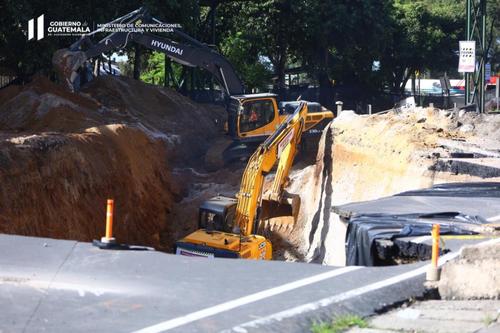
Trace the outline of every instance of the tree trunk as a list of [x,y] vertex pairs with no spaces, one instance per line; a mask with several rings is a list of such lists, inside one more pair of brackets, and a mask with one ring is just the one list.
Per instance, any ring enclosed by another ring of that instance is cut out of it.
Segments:
[[414,72],[411,77],[411,95],[414,96],[416,95],[416,77]]
[[276,89],[279,96],[281,100],[285,99],[286,97],[285,71],[285,63],[286,57],[284,56],[280,56],[276,67],[277,83]]
[[136,45],[135,48],[134,68],[133,74],[133,78],[137,80],[141,79],[140,78],[141,66],[141,61],[142,49],[140,45]]
[[406,84],[410,78],[412,70],[410,69],[408,69],[404,76],[400,85],[400,95],[403,96],[404,96],[405,92],[405,88]]
[[168,87],[169,85],[169,72],[170,60],[165,53],[164,58],[164,87]]
[[333,86],[329,77],[325,70],[318,72],[319,90],[319,100],[320,104],[330,109],[334,109],[335,105],[334,97],[332,93],[333,91]]
[[320,58],[320,62],[319,67],[320,69],[318,73],[319,91],[319,100],[320,104],[328,108],[333,109],[335,108],[335,102],[333,94],[333,86],[327,71],[328,69],[329,52],[326,48],[322,50],[322,55]]

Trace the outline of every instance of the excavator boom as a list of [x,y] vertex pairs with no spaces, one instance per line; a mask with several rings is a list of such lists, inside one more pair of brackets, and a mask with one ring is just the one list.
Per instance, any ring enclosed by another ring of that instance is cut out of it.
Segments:
[[[256,234],[258,230],[259,224],[263,217],[261,214],[263,201],[273,202],[275,209],[287,204],[283,201],[284,189],[303,131],[307,114],[307,103],[302,101],[293,114],[289,116],[257,149],[251,157],[245,169],[236,199],[221,196],[213,198],[200,207],[200,229],[182,239],[176,243],[176,253],[185,255],[259,259],[271,259],[272,247],[271,243],[262,236]],[[270,173],[277,163],[277,168],[273,183],[268,198],[263,199],[263,188],[266,175]],[[288,211],[293,212],[294,208]]]
[[[58,50],[54,55],[52,61],[61,80],[65,82],[72,91],[78,90],[80,86],[78,71],[84,64],[88,60],[104,53],[125,48],[130,42],[134,42],[153,50],[161,52],[174,61],[183,65],[202,68],[208,71],[217,79],[228,95],[238,95],[244,93],[244,86],[229,61],[213,49],[191,37],[175,27],[171,35],[177,39],[155,35],[147,32],[113,32],[98,42],[93,44],[92,37],[96,34],[102,32],[102,28],[83,36],[67,49]],[[108,25],[119,22],[125,24],[133,24],[139,21],[145,23],[164,23],[150,15],[145,8],[141,8],[106,24]]]
[[236,224],[240,227],[242,235],[250,235],[256,230],[260,218],[259,214],[261,203],[263,199],[263,188],[265,176],[278,164],[271,191],[266,199],[277,203],[282,204],[281,200],[284,192],[284,188],[300,141],[307,113],[307,103],[304,102],[299,105],[294,113],[288,116],[288,119],[279,126],[277,130],[262,143],[257,150],[251,157],[244,172],[241,184],[240,190],[237,195],[238,201],[235,218]]
[[[228,139],[213,143],[211,149],[206,155],[205,164],[208,169],[216,170],[235,161],[247,159],[255,150],[282,122],[286,121],[288,113],[286,109],[280,110],[276,95],[268,93],[258,94],[244,94],[244,86],[230,62],[215,50],[191,37],[175,27],[168,36],[160,36],[144,31],[118,31],[109,34],[97,42],[93,42],[96,35],[104,33],[106,26],[119,23],[125,26],[135,26],[139,23],[148,23],[166,24],[151,16],[145,8],[140,8],[108,23],[102,27],[83,36],[68,48],[59,50],[54,53],[52,61],[61,82],[65,83],[71,91],[78,91],[80,87],[92,78],[89,60],[97,57],[104,53],[108,53],[125,48],[132,42],[162,53],[173,61],[186,66],[201,68],[211,73],[216,79],[226,94],[227,128]],[[318,136],[324,127],[333,117],[333,113],[327,110],[322,110],[320,105],[316,103],[311,103],[311,111],[315,105],[317,111],[310,114],[305,121],[305,127],[306,135]],[[298,102],[283,102],[290,106]],[[272,191],[277,194],[278,189]]]

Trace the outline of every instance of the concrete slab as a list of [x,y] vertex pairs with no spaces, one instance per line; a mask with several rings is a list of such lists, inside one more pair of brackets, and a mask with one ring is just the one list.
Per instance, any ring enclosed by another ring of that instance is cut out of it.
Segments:
[[500,323],[496,323],[484,328],[483,328],[476,332],[477,333],[496,333],[500,332]]
[[476,332],[477,330],[484,329],[497,320],[500,313],[500,301],[496,300],[476,301],[425,301],[414,304],[407,308],[400,308],[379,316],[377,316],[369,320],[369,326],[374,328],[408,332],[418,331],[419,332],[448,332],[459,333]]
[[394,333],[398,332],[398,331],[382,329],[368,328],[363,328],[355,327],[357,328],[352,328],[346,331],[345,333]]
[[370,323],[373,327],[383,329],[390,329],[398,331],[409,332],[434,333],[471,333],[476,331],[484,326],[481,322],[472,322],[457,320],[449,321],[426,319],[411,320],[403,319],[393,316],[381,316],[372,320]]
[[441,297],[447,299],[500,299],[500,242],[490,244],[484,243],[481,245],[472,245],[464,247],[459,257],[445,265],[442,270],[440,280],[438,286]]

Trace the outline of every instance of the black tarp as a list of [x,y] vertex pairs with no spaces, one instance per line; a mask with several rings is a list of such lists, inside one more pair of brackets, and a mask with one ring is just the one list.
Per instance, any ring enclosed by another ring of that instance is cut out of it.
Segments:
[[440,235],[450,234],[459,235],[473,234],[475,233],[464,228],[464,224],[481,224],[486,222],[483,218],[476,216],[470,216],[461,214],[457,212],[442,212],[431,214],[404,214],[400,215],[378,214],[368,214],[353,216],[349,221],[347,231],[346,254],[346,265],[374,266],[375,262],[376,251],[375,240],[380,239],[386,239],[393,240],[404,237],[415,237],[419,236],[430,235],[433,224],[440,224]]
[[480,224],[487,223],[485,218],[499,215],[500,208],[500,182],[470,182],[468,183],[459,183],[437,184],[430,188],[404,192],[390,197],[333,207],[334,211],[341,216],[348,219],[348,228],[346,238],[346,261],[348,265],[363,265],[370,266],[374,265],[376,251],[375,240],[380,239],[392,241],[396,244],[401,245],[404,237],[412,237],[430,235],[433,224],[437,223],[441,224],[441,234],[473,234],[465,226],[469,224]]
[[470,182],[468,183],[457,183],[437,184],[430,188],[426,189],[403,192],[394,196],[406,196],[445,197],[474,197],[476,198],[481,197],[500,198],[500,182]]

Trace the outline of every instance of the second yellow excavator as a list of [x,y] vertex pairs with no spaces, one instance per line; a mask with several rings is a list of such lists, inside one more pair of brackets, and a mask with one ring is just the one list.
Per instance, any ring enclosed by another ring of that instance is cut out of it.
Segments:
[[[203,203],[199,211],[199,229],[180,240],[176,244],[176,254],[189,256],[257,259],[272,260],[272,246],[270,241],[264,237],[256,234],[259,228],[259,223],[268,219],[285,219],[284,223],[288,223],[290,218],[296,219],[300,204],[300,197],[287,194],[284,189],[292,166],[305,125],[305,121],[308,111],[306,102],[300,102],[294,112],[261,144],[250,158],[243,175],[239,191],[235,198],[220,196],[215,197]],[[270,172],[277,163],[276,173],[270,189],[263,194],[265,176]]]

